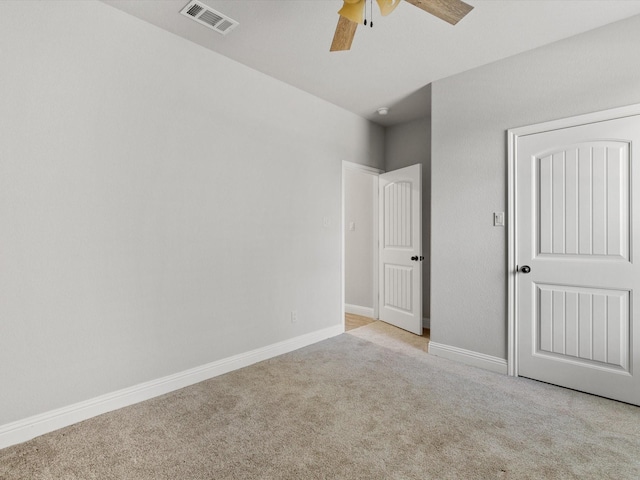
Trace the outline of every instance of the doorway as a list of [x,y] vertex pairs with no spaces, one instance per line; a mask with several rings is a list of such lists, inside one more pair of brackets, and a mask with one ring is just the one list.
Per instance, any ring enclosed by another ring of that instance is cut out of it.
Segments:
[[420,336],[428,336],[429,332],[424,330],[422,315],[422,248],[421,209],[422,177],[420,164],[406,167],[388,173],[344,161],[343,168],[343,297],[345,329],[360,327],[379,319]]
[[378,231],[378,177],[381,171],[377,169],[344,161],[343,166],[343,225],[343,297],[344,313],[361,317],[363,325],[367,318],[374,320],[378,319],[378,257],[377,253],[378,245],[377,239]]

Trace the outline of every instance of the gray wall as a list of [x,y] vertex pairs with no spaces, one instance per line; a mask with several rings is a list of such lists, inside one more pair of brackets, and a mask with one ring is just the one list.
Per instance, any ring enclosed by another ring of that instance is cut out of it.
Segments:
[[430,273],[431,257],[430,253],[431,195],[431,121],[429,117],[419,119],[387,128],[385,134],[385,171],[391,171],[418,163],[422,163],[422,217],[423,239],[422,251],[425,258],[423,264],[423,317],[430,318]]
[[[344,159],[383,168],[383,129],[343,110],[95,1],[18,2],[4,1],[0,3],[0,133],[0,389],[0,425],[341,323],[341,163]],[[292,325],[289,311],[298,311],[298,322]]]
[[432,264],[431,337],[433,341],[506,359],[507,331],[506,298],[506,229],[492,227],[492,211],[506,211],[506,129],[640,102],[640,62],[636,61],[640,39],[640,15],[608,26],[436,82],[432,86]]
[[[374,238],[377,238],[378,232],[374,232],[374,201],[377,201],[377,177],[360,171],[345,169],[345,176],[345,304],[369,308],[374,308],[373,290],[374,276],[373,268],[374,256]],[[352,221],[355,225],[355,230],[349,230],[349,225]]]

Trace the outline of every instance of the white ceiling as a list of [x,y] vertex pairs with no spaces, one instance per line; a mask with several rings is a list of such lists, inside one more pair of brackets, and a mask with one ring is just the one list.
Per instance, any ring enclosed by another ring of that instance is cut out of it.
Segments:
[[[374,1],[374,28],[359,26],[351,51],[330,53],[329,48],[338,18],[336,11],[342,6],[342,0],[200,0],[240,23],[225,37],[179,14],[189,0],[102,0],[106,3],[146,21],[382,125],[392,125],[430,114],[430,100],[426,86],[436,80],[617,21],[640,13],[640,0],[464,0],[476,8],[457,25],[452,26],[403,1],[389,17],[380,17]],[[386,117],[377,116],[376,109],[385,106],[391,109]]]

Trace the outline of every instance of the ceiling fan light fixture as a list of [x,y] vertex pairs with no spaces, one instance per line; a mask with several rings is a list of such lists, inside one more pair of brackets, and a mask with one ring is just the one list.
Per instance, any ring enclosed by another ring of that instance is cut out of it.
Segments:
[[382,16],[386,16],[390,14],[399,4],[401,0],[376,0],[377,2]]
[[364,12],[366,0],[344,0],[343,7],[337,12],[342,16],[348,19],[353,22],[360,24],[364,23]]
[[[366,0],[343,0],[343,6],[339,11],[339,19],[330,48],[330,52],[350,50],[351,46],[358,24],[367,25],[366,13]],[[451,24],[455,25],[472,10],[473,6],[467,4],[462,0],[405,0],[409,3],[426,12]],[[402,0],[376,0],[383,16],[390,14]],[[371,16],[369,25],[373,27],[373,15],[370,9]]]

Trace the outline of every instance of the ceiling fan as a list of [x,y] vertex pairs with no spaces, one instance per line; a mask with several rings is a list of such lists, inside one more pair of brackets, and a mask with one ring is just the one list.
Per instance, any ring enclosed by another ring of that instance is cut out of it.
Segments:
[[[334,36],[330,51],[342,51],[350,49],[356,30],[358,24],[366,24],[365,15],[365,11],[367,0],[344,0],[344,5],[339,11],[339,19]],[[406,0],[406,1],[427,12],[453,25],[457,23],[474,8],[460,0]],[[376,0],[383,16],[390,14],[397,6],[401,0]]]

